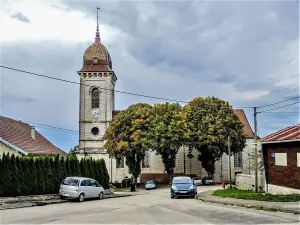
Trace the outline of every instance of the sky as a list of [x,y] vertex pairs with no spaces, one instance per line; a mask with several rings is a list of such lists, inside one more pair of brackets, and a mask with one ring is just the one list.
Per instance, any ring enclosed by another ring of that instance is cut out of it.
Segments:
[[[1,65],[68,80],[79,82],[77,71],[81,69],[84,50],[93,43],[96,29],[96,7],[100,6],[99,21],[101,40],[111,54],[113,69],[118,78],[115,89],[117,90],[178,100],[187,102],[198,96],[204,97],[215,96],[227,101],[234,107],[262,106],[299,96],[299,1],[293,1],[142,1],[60,1],[3,0],[0,4],[0,59]],[[1,102],[1,115],[21,120],[65,128],[78,131],[79,107],[79,86],[34,76],[27,74],[0,68]],[[282,128],[299,123],[299,103],[267,113],[258,113],[258,133],[261,138]],[[38,130],[54,144],[62,149],[67,151],[78,143],[78,133],[54,130],[37,126]],[[151,104],[160,103],[164,101],[116,93],[116,109],[124,109],[133,103],[143,102]],[[300,101],[299,98],[280,104],[256,109],[263,111]],[[251,126],[253,123],[253,109],[244,108]]]

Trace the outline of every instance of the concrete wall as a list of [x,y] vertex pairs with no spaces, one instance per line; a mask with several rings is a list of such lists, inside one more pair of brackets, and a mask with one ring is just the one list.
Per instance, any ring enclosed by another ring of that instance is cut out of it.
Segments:
[[281,186],[270,184],[268,184],[268,193],[271,194],[285,195],[289,195],[300,194],[300,190],[298,189],[289,188]]
[[19,153],[14,149],[8,146],[1,142],[0,143],[0,158],[2,157],[3,153],[7,154],[8,152],[10,155],[14,154],[16,156],[21,156],[23,155]]
[[[237,174],[236,177],[236,187],[239,189],[246,190],[250,190],[255,191],[255,175],[253,171],[251,174]],[[259,171],[258,176],[258,190],[262,192],[265,191],[265,180],[264,173],[263,171]]]

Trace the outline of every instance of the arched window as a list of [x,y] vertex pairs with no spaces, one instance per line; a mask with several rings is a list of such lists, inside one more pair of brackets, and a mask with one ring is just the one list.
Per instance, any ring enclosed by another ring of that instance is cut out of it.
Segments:
[[97,108],[99,108],[99,90],[98,88],[94,88],[92,91],[92,109]]

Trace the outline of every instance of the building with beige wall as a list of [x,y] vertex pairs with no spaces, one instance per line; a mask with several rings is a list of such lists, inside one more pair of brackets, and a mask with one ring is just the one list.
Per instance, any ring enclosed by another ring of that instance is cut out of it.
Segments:
[[[83,57],[83,66],[78,72],[80,79],[80,95],[79,136],[79,148],[75,152],[79,158],[86,157],[91,157],[96,159],[101,158],[105,160],[112,182],[121,181],[126,177],[130,177],[124,158],[118,165],[115,159],[110,159],[104,148],[104,143],[103,136],[113,118],[119,111],[115,111],[114,89],[117,78],[112,68],[112,61],[109,53],[101,41],[98,25],[97,26],[96,35],[94,43],[85,50]],[[245,114],[241,108],[234,111],[244,125],[244,133],[247,138],[247,145],[243,151],[235,156],[231,157],[232,163],[232,177],[235,178],[235,174],[250,170],[251,162],[248,166],[249,156],[252,150],[253,137],[253,133]],[[194,157],[190,160],[187,156],[187,148],[181,147],[178,153],[176,160],[175,174],[187,174],[204,177],[206,173],[198,159],[198,154],[196,150],[192,152]],[[148,179],[153,179],[162,181],[167,179],[161,157],[153,152],[149,152],[146,156],[143,163],[142,174],[138,181],[142,182]],[[217,182],[228,181],[228,156],[224,155],[221,160],[216,163],[216,171],[215,178]]]

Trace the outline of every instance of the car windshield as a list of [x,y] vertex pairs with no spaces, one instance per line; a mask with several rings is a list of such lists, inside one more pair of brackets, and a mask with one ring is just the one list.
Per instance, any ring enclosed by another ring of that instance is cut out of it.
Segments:
[[187,177],[177,177],[173,179],[173,184],[187,184],[192,183],[192,182],[191,178]]
[[76,186],[78,185],[78,180],[73,178],[66,178],[62,183],[63,185]]
[[151,180],[149,181],[147,181],[146,184],[153,184],[153,181]]

